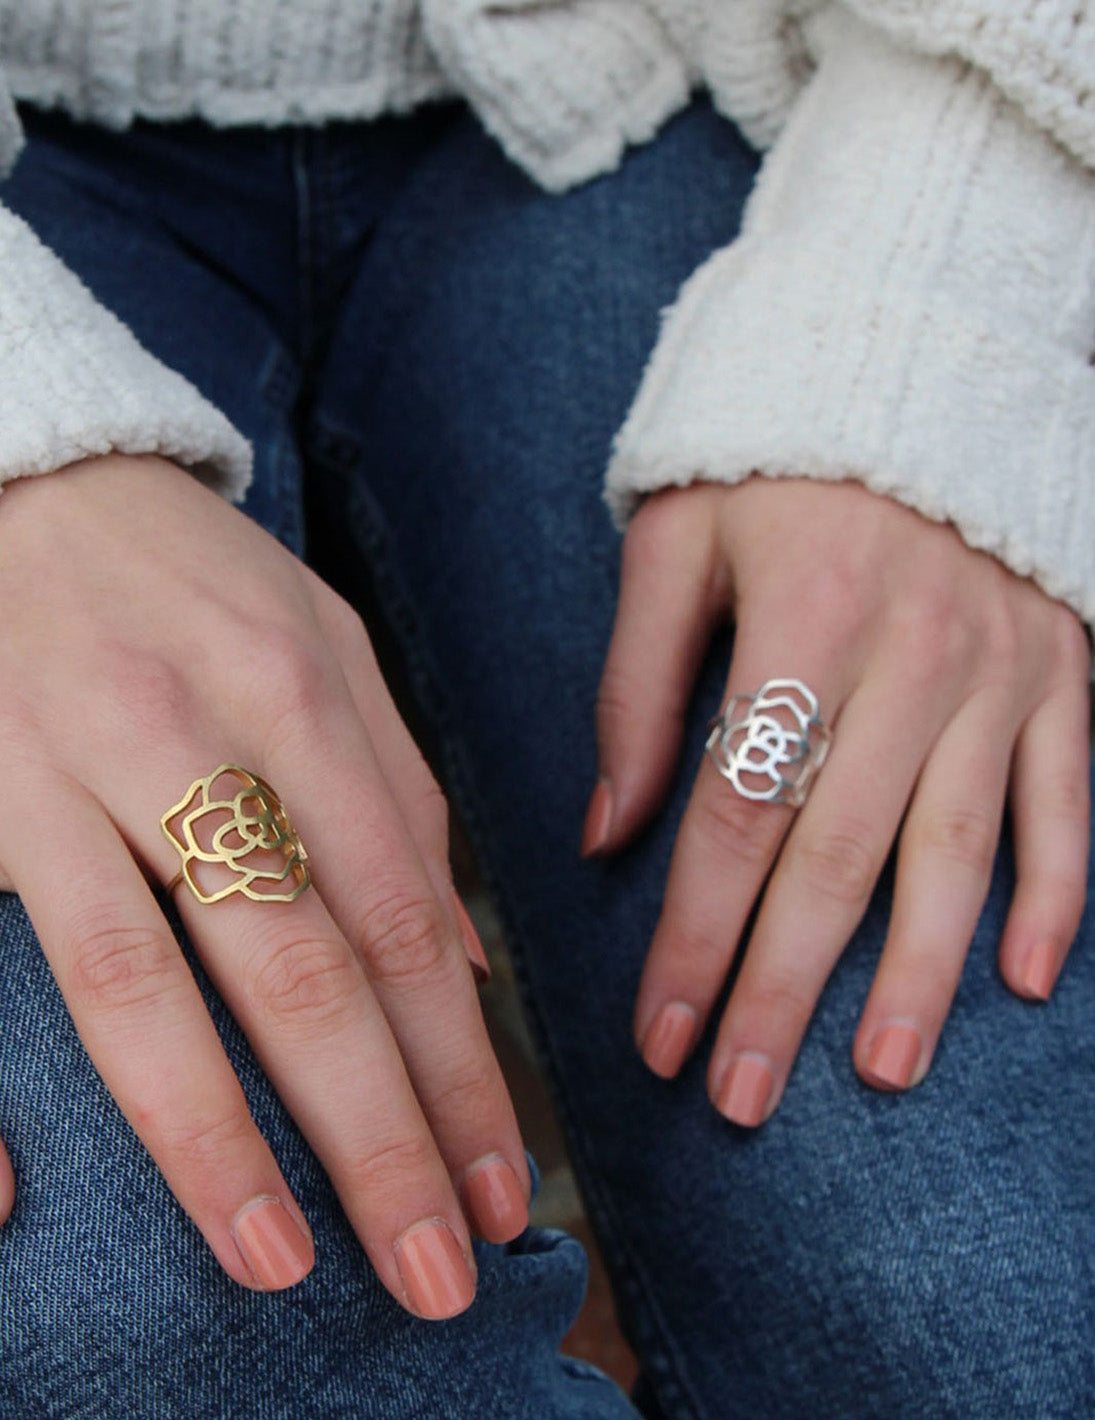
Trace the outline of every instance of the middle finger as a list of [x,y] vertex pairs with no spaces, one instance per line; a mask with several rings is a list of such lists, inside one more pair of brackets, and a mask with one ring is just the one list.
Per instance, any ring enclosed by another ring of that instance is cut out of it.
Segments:
[[[646,1064],[663,1079],[675,1075],[695,1044],[712,1004],[725,980],[751,910],[796,812],[790,805],[755,801],[739,795],[705,755],[676,839],[662,909],[646,961],[635,1010],[635,1035]],[[735,694],[752,694],[773,675],[770,631],[743,619],[739,624],[725,703]],[[833,681],[831,657],[799,636],[797,647],[788,643],[783,662],[818,695],[822,718],[829,724],[841,705],[841,687]]]
[[[371,733],[351,701],[330,700],[325,711],[326,723],[309,737],[307,757],[275,754],[271,761],[282,785],[300,807],[297,818],[311,853],[315,884],[356,954],[398,1042],[405,1066],[439,1149],[478,1232],[491,1242],[507,1242],[526,1227],[530,1184],[523,1145],[508,1091],[488,1038],[451,895],[439,895],[436,872],[430,874],[376,756]],[[386,697],[374,711],[396,714]]]
[[767,888],[743,964],[721,1022],[708,1073],[709,1094],[721,1113],[738,1124],[755,1127],[775,1110],[822,988],[865,912],[915,784],[928,747],[946,716],[948,697],[943,689],[897,669],[869,677],[844,706],[832,751],[783,848]]

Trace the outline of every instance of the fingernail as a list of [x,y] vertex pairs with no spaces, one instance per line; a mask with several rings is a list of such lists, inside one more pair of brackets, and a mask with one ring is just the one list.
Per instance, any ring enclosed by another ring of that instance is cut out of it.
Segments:
[[584,823],[581,847],[581,856],[586,857],[593,856],[602,851],[608,839],[613,813],[613,798],[611,788],[607,779],[601,778],[597,783],[591,796]]
[[679,1072],[690,1050],[694,1036],[697,1017],[693,1008],[683,1002],[670,1002],[662,1008],[646,1031],[641,1047],[642,1058],[653,1073],[664,1079],[671,1079]]
[[453,897],[456,914],[463,941],[464,948],[476,980],[480,984],[484,984],[491,979],[491,968],[481,941],[473,923],[459,895],[454,888]]
[[427,1219],[411,1226],[396,1240],[394,1252],[409,1306],[420,1317],[431,1320],[446,1319],[464,1311],[475,1297],[475,1281],[455,1235],[442,1219]]
[[1032,996],[1043,1001],[1048,1000],[1054,985],[1056,974],[1056,954],[1051,944],[1043,943],[1035,946],[1030,952],[1022,973],[1021,982],[1025,990]]
[[904,1089],[910,1085],[922,1048],[921,1036],[915,1027],[906,1024],[892,1023],[883,1028],[875,1037],[867,1061],[866,1072],[872,1083],[883,1089]]
[[275,1197],[262,1197],[244,1205],[233,1222],[232,1233],[241,1254],[258,1286],[265,1290],[281,1290],[297,1284],[308,1274],[314,1263],[314,1248],[311,1240],[303,1233],[294,1219]]
[[524,1191],[513,1168],[500,1154],[491,1154],[473,1163],[465,1173],[463,1189],[465,1205],[480,1236],[492,1243],[509,1242],[523,1232],[528,1223],[528,1206]]
[[735,1059],[725,1079],[717,1101],[717,1107],[720,1113],[733,1122],[748,1127],[757,1127],[764,1119],[773,1084],[772,1072],[765,1058],[756,1053],[743,1053]]

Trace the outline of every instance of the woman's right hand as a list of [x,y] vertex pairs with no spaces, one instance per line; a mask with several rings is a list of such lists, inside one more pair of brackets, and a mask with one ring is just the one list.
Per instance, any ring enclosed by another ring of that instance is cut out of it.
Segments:
[[[160,459],[107,456],[6,486],[0,498],[0,888],[19,892],[92,1062],[227,1273],[246,1286],[275,1290],[303,1279],[315,1260],[309,1228],[251,1114],[192,975],[149,885],[169,883],[180,863],[159,822],[192,782],[225,762],[243,765],[275,786],[307,848],[314,886],[292,903],[256,903],[238,895],[205,906],[180,885],[175,898],[196,953],[336,1187],[345,1212],[384,1284],[407,1309],[432,1319],[457,1314],[473,1300],[475,1272],[466,1218],[492,1242],[514,1237],[527,1222],[528,1170],[512,1106],[485,1032],[464,945],[475,939],[448,877],[446,804],[388,697],[361,620],[335,593],[264,531],[182,470]],[[0,1159],[0,1207],[11,1175]]]

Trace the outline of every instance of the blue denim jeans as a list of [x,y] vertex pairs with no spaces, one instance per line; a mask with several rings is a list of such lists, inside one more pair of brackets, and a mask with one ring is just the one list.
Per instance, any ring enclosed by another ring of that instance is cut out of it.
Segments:
[[[576,843],[595,772],[592,709],[613,612],[619,546],[600,501],[600,474],[668,301],[699,260],[735,234],[757,161],[731,125],[698,103],[611,174],[562,197],[546,197],[506,162],[460,105],[325,131],[215,132],[195,123],[110,134],[27,113],[30,145],[2,195],[160,357],[190,377],[254,440],[257,471],[246,509],[286,544],[380,606],[402,650],[422,718],[504,916],[532,1024],[642,1375],[634,1404],[657,1420],[1072,1417],[1095,1414],[1095,965],[1090,915],[1050,1005],[1036,1008],[1009,995],[994,964],[1014,871],[1006,837],[957,1000],[927,1080],[907,1097],[873,1093],[853,1074],[850,1044],[888,919],[889,873],[826,990],[779,1111],[760,1131],[741,1131],[715,1114],[702,1087],[708,1044],[670,1085],[647,1073],[630,1042],[630,1011],[677,824],[723,682],[729,640],[713,645],[696,693],[681,768],[666,812],[615,862],[580,863]],[[555,1351],[581,1296],[584,1262],[574,1241],[533,1231],[509,1248],[479,1247],[480,1296],[464,1317],[434,1326],[403,1314],[376,1282],[319,1168],[194,960],[193,964],[256,1115],[317,1233],[318,1267],[290,1293],[254,1295],[228,1281],[170,1195],[86,1060],[17,898],[0,896],[0,1123],[20,1177],[18,1208],[0,1237],[0,1413],[29,1417],[430,1417],[633,1417],[633,1406],[607,1381]]]

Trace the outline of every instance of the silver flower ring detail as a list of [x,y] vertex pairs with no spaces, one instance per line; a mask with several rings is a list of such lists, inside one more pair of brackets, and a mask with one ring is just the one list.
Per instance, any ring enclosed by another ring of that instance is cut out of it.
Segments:
[[734,695],[712,725],[705,749],[716,767],[740,795],[750,800],[788,804],[798,807],[804,802],[810,783],[827,756],[832,734],[820,717],[817,697],[802,681],[787,678],[767,680],[755,695]]

